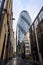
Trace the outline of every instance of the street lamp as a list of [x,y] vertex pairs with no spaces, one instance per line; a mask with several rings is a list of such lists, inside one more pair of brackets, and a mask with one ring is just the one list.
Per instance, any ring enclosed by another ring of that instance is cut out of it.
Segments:
[[15,20],[15,18],[12,18],[12,20]]

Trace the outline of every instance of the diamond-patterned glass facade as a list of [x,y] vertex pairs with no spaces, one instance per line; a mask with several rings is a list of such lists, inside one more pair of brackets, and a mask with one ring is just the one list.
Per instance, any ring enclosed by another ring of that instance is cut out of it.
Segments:
[[22,11],[20,14],[18,21],[17,28],[17,34],[18,36],[17,38],[21,43],[23,39],[26,34],[27,31],[29,31],[29,28],[31,24],[31,19],[27,11]]

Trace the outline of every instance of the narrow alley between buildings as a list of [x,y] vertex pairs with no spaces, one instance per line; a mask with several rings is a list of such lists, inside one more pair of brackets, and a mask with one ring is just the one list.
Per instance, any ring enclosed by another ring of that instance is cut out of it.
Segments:
[[[15,20],[13,9],[14,5],[13,7],[13,0],[0,0],[0,65],[43,65],[43,5],[41,8],[33,22],[32,21],[30,14],[30,11],[29,14],[27,9],[25,10],[26,9],[21,10],[20,14],[18,19],[16,29],[16,35],[14,30],[15,28],[13,30],[13,23],[14,25],[15,27],[16,24],[15,25],[14,23],[17,18]],[[28,2],[26,0],[24,1]],[[34,17],[34,15],[31,16]]]

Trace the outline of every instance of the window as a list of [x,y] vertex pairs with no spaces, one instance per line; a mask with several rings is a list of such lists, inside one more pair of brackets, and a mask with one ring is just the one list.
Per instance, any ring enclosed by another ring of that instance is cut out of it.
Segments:
[[25,51],[27,55],[28,54],[30,53],[30,50],[27,50]]
[[25,48],[30,48],[30,46],[25,46]]
[[38,22],[36,18],[36,21],[34,23],[34,27],[37,28]]
[[43,11],[42,11],[39,16],[40,22],[43,18]]
[[34,28],[32,24],[32,31],[34,31]]
[[2,0],[0,0],[0,8],[1,6]]
[[6,0],[4,4],[4,9],[6,5],[6,1],[8,0]]
[[25,46],[29,46],[29,42],[28,45],[26,42]]

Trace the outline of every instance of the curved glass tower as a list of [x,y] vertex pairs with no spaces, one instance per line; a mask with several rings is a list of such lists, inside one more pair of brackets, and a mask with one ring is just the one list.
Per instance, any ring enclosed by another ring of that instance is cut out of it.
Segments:
[[24,11],[21,12],[19,17],[17,25],[16,34],[17,41],[19,41],[21,43],[23,39],[26,34],[27,31],[29,31],[29,28],[31,24],[31,20],[30,16],[28,12],[24,10]]

